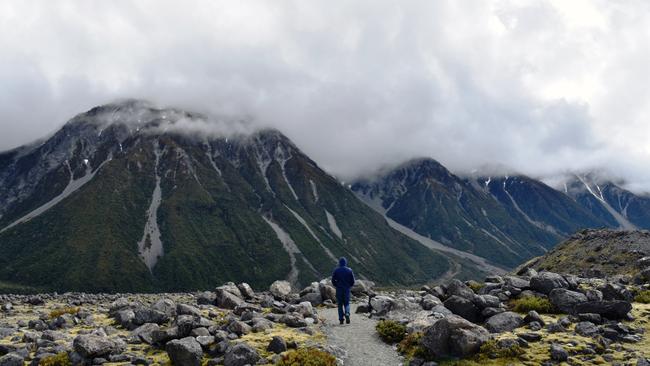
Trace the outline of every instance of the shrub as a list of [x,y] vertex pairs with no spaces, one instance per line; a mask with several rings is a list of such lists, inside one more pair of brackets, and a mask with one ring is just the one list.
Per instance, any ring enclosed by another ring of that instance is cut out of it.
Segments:
[[650,302],[650,290],[643,290],[645,291],[641,291],[636,295],[635,300],[635,301],[640,303],[649,304]]
[[545,313],[547,314],[556,312],[552,303],[548,299],[536,296],[528,296],[516,299],[512,302],[513,310],[520,313],[526,313],[533,310],[539,313]]
[[381,320],[376,324],[376,329],[381,339],[385,342],[391,344],[399,342],[403,340],[406,335],[406,327],[402,324],[398,322],[390,320]]
[[474,281],[469,281],[468,286],[471,289],[476,293],[478,293],[481,288],[485,287],[485,283],[481,283]]
[[59,308],[55,309],[50,312],[50,318],[53,319],[58,317],[64,314],[68,314],[75,315],[80,311],[80,307],[62,307],[64,308]]
[[55,355],[51,356],[41,359],[38,365],[41,366],[72,366],[72,364],[69,358],[67,353],[63,352]]
[[492,359],[501,358],[512,358],[517,357],[524,353],[523,349],[519,345],[514,343],[508,347],[500,347],[496,339],[491,339],[486,342],[480,347],[480,351],[478,355],[477,360],[479,360],[488,358]]
[[282,366],[336,366],[336,359],[333,355],[321,350],[313,348],[303,348],[298,350],[290,351],[281,357],[277,364],[277,365]]
[[415,357],[425,360],[433,360],[433,355],[421,344],[421,340],[423,336],[423,332],[415,332],[408,335],[398,344],[397,348],[398,352],[402,354],[409,360]]

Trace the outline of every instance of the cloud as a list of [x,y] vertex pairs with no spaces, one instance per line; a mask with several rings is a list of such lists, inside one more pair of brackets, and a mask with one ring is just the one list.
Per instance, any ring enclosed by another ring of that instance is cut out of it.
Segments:
[[494,0],[309,2],[297,1],[246,1],[228,2],[200,1],[114,1],[108,2],[12,0],[0,3],[0,149],[6,149],[46,135],[78,112],[124,97],[141,98],[210,115],[247,116],[258,126],[279,128],[325,169],[346,179],[414,157],[432,156],[456,172],[466,172],[485,165],[502,166],[534,176],[549,176],[570,170],[604,169],[625,178],[635,189],[650,189],[650,174],[643,168],[650,154],[650,110],[647,66],[650,62],[650,4],[643,1],[520,1]]

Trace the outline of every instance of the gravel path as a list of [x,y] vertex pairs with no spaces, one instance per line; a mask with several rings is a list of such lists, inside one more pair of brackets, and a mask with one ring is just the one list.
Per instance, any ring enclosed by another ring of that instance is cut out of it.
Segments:
[[403,365],[403,360],[392,347],[384,343],[379,339],[375,330],[376,321],[363,314],[354,314],[357,305],[352,304],[352,309],[351,324],[339,325],[337,308],[319,310],[319,315],[325,319],[325,332],[327,336],[329,344],[343,348],[347,351],[347,358],[345,362],[345,366],[376,366],[380,365],[393,366]]

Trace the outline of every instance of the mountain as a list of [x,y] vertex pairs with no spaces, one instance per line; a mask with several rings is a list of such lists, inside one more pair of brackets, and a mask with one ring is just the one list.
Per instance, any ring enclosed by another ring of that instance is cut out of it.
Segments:
[[424,158],[410,161],[390,170],[382,172],[375,177],[355,182],[352,188],[361,198],[388,218],[424,236],[448,246],[475,254],[503,267],[511,268],[528,259],[542,254],[575,232],[585,228],[647,228],[650,222],[650,198],[634,194],[609,182],[600,187],[576,175],[567,185],[565,191],[555,189],[542,182],[523,175],[507,176],[481,176],[461,177],[455,175],[433,159]]
[[[604,229],[585,229],[571,236],[566,240],[544,255],[533,259],[521,266],[518,270],[522,272],[529,268],[554,272],[568,273],[585,277],[606,277],[623,275],[640,276],[642,271],[647,270],[643,276],[650,276],[650,232],[635,230],[627,231]],[[643,283],[648,279],[639,277]]]
[[[246,281],[255,286],[265,286],[279,278],[287,278],[296,285],[303,285],[329,275],[339,256],[346,256],[359,277],[371,279],[385,285],[422,283],[439,277],[456,267],[467,273],[475,271],[470,262],[429,249],[392,229],[381,216],[366,206],[348,189],[321,169],[286,137],[276,130],[230,135],[210,133],[198,127],[207,125],[203,116],[175,109],[159,109],[141,101],[126,101],[94,108],[73,118],[49,139],[0,154],[0,282],[52,290],[117,291],[166,291],[204,289],[226,281]],[[194,121],[197,128],[191,133],[182,132]]]
[[587,174],[577,174],[564,185],[565,193],[570,196],[585,209],[604,222],[607,227],[618,228],[629,230],[640,229],[650,229],[650,197],[633,193],[612,181],[593,173]]

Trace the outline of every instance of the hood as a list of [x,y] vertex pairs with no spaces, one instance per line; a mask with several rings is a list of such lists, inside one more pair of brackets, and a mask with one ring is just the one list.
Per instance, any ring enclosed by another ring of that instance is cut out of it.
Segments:
[[339,266],[342,267],[346,267],[347,265],[347,259],[345,257],[341,257],[339,260]]

